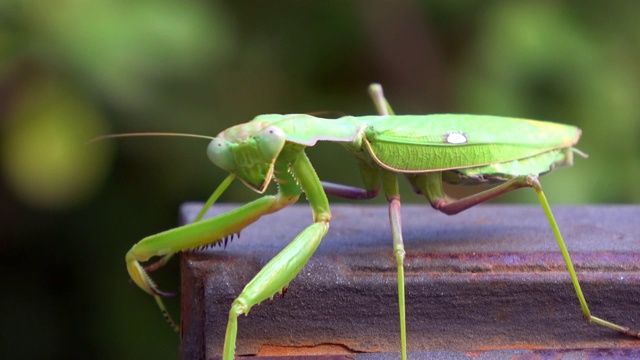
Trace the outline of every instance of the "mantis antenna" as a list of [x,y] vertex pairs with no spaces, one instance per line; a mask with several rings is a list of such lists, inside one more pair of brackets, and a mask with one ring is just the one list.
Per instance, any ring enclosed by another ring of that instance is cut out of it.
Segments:
[[213,140],[215,137],[202,135],[183,133],[156,132],[155,132],[140,132],[136,133],[132,133],[112,134],[99,136],[92,139],[87,142],[88,145],[95,142],[109,139],[131,137],[185,137],[205,139],[209,140]]

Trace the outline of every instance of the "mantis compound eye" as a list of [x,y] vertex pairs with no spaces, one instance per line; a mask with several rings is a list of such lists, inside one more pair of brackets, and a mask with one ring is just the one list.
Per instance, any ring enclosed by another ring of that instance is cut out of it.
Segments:
[[211,162],[217,166],[225,170],[231,171],[235,168],[235,164],[232,153],[229,146],[228,142],[222,139],[214,138],[209,144],[207,150],[207,154]]
[[260,152],[264,157],[266,159],[274,159],[277,157],[284,146],[286,137],[283,130],[275,126],[270,126],[259,132],[255,137],[255,140],[259,148]]

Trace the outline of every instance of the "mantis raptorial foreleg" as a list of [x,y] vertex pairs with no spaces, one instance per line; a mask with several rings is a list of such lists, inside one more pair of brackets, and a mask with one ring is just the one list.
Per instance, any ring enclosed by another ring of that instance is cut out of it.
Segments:
[[[128,271],[132,280],[142,289],[153,296],[164,317],[174,330],[178,331],[179,327],[171,317],[166,308],[161,298],[173,295],[161,291],[140,264],[154,256],[163,256],[158,263],[151,265],[151,271],[161,266],[174,254],[179,251],[191,249],[218,241],[230,235],[238,232],[243,228],[254,222],[262,215],[269,212],[276,202],[276,197],[268,196],[254,201],[228,213],[209,219],[170,230],[145,238],[133,246],[126,255],[125,259]],[[235,221],[231,222],[232,217]]]
[[228,360],[233,359],[237,333],[237,317],[242,314],[247,314],[252,307],[286,288],[291,280],[296,276],[316,250],[321,240],[328,231],[329,225],[327,221],[320,221],[312,224],[303,231],[284,249],[266,265],[259,272],[245,287],[241,294],[235,299],[230,310],[224,346],[223,359]]
[[[191,249],[216,242],[238,232],[245,227],[254,222],[264,214],[273,212],[297,200],[297,196],[288,196],[284,198],[280,198],[273,196],[265,196],[227,213],[208,219],[163,232],[146,238],[134,245],[126,255],[127,268],[132,280],[142,289],[154,297],[164,317],[174,330],[178,332],[179,328],[166,309],[161,297],[173,295],[161,291],[147,273],[147,269],[142,267],[139,263],[146,261],[155,256],[163,256],[159,261],[149,266],[148,271],[152,271],[162,266],[177,252]],[[212,197],[224,191],[233,179],[231,175],[221,184]]]
[[291,156],[291,161],[276,164],[276,180],[280,183],[278,195],[272,196],[265,196],[236,209],[209,219],[197,222],[174,229],[143,239],[130,250],[126,257],[127,268],[133,281],[144,290],[154,296],[162,312],[173,327],[177,327],[168,315],[160,296],[167,295],[158,289],[139,262],[145,261],[154,256],[162,256],[161,263],[173,253],[213,243],[232,234],[237,233],[264,215],[275,212],[297,200],[303,190],[306,194],[314,214],[314,222],[302,232],[281,252],[268,263],[247,285],[231,306],[224,347],[224,359],[233,360],[237,333],[237,317],[241,314],[247,314],[253,306],[281,291],[296,276],[312,255],[328,230],[330,217],[329,204],[320,182],[310,162],[303,151]]
[[[237,317],[242,314],[248,314],[251,307],[271,297],[286,288],[291,280],[297,275],[313,254],[329,229],[330,214],[328,202],[319,180],[308,159],[304,153],[300,153],[297,160],[292,166],[291,171],[306,194],[311,206],[314,217],[314,222],[299,234],[292,242],[261,269],[258,273],[245,287],[240,295],[235,299],[230,310],[224,345],[223,359],[232,360],[234,356],[237,333]],[[286,186],[282,185],[281,189]]]
[[[217,200],[231,183],[235,179],[235,175],[229,175],[218,187],[212,194],[202,207],[198,214],[196,216],[193,222],[195,223],[201,221],[207,211]],[[173,252],[162,256],[159,260],[152,264],[144,267],[144,271],[148,272],[152,272],[167,264],[166,263],[177,253]]]
[[164,295],[152,281],[139,263],[148,260],[154,256],[163,256],[217,242],[227,236],[238,232],[258,219],[263,215],[272,212],[289,204],[290,202],[284,203],[274,196],[265,196],[227,213],[202,221],[173,229],[145,238],[132,247],[126,256],[127,267],[130,275],[134,282],[149,294],[156,295]]

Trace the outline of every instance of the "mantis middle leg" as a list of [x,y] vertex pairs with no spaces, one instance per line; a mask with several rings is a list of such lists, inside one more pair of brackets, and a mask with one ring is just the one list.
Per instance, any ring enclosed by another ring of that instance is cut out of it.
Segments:
[[[321,182],[327,194],[357,200],[369,199],[378,195],[380,187],[380,179],[382,179],[382,185],[389,204],[389,218],[393,243],[393,251],[397,264],[398,300],[401,342],[401,359],[407,360],[406,331],[405,290],[404,265],[405,251],[403,241],[401,223],[401,208],[400,197],[397,179],[397,174],[389,171],[383,170],[376,166],[372,166],[365,161],[360,160],[359,167],[365,187],[361,188],[348,186],[326,182]],[[394,114],[383,93],[382,88],[379,84],[372,84],[369,88],[369,93],[380,115]]]
[[391,227],[393,244],[393,253],[397,263],[398,300],[400,323],[401,345],[401,357],[403,360],[407,358],[406,339],[406,322],[405,299],[405,289],[404,266],[405,251],[403,242],[400,211],[401,209],[400,196],[398,187],[397,174],[386,171],[383,174],[383,186],[389,205],[389,218]]
[[[405,252],[402,234],[400,209],[401,211],[400,196],[396,174],[386,170],[382,172],[383,188],[389,204],[389,217],[392,234],[393,246],[393,251],[397,264],[398,300],[400,322],[401,344],[401,360],[407,359],[406,330],[405,291],[404,262]],[[369,94],[373,101],[380,115],[393,115],[394,113],[389,103],[385,97],[382,88],[379,84],[372,84],[369,88]],[[360,167],[367,169],[364,165]]]

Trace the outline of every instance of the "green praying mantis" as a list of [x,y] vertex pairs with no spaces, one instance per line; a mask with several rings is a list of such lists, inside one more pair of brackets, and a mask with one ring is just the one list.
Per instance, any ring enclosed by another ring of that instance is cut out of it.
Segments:
[[[547,173],[559,167],[572,166],[574,153],[584,155],[573,147],[580,138],[581,130],[576,127],[557,123],[489,116],[467,115],[394,115],[379,84],[372,84],[368,90],[380,115],[374,116],[345,116],[338,119],[325,119],[303,114],[283,115],[260,115],[250,122],[232,127],[213,137],[183,134],[158,134],[200,137],[211,139],[207,149],[208,157],[214,164],[230,173],[205,204],[195,222],[148,237],[135,244],[126,255],[126,265],[132,280],[142,289],[154,297],[163,314],[173,328],[179,330],[160,298],[169,294],[161,291],[148,274],[163,265],[176,253],[218,243],[242,230],[263,216],[277,211],[296,202],[304,192],[312,210],[313,222],[294,238],[291,243],[261,269],[232,303],[230,308],[222,358],[228,360],[234,359],[238,317],[249,312],[252,307],[282,291],[303,268],[329,230],[331,214],[327,195],[351,199],[369,199],[377,196],[382,188],[388,202],[392,244],[397,267],[401,359],[407,359],[404,272],[405,251],[402,237],[398,175],[404,175],[416,193],[424,195],[435,210],[452,215],[516,189],[527,187],[534,189],[543,208],[563,257],[584,316],[589,321],[635,337],[640,337],[638,332],[591,315],[565,244],[538,179],[539,175]],[[355,157],[362,175],[364,188],[321,182],[304,150],[319,141],[338,142]],[[266,195],[226,213],[204,220],[203,216],[236,177],[257,193],[263,194],[273,179],[279,189],[275,195]],[[472,185],[495,184],[492,188],[458,200],[448,197],[443,190],[443,183]],[[156,263],[146,267],[140,265],[154,257],[161,257]],[[152,134],[126,134],[121,136],[156,135]]]

